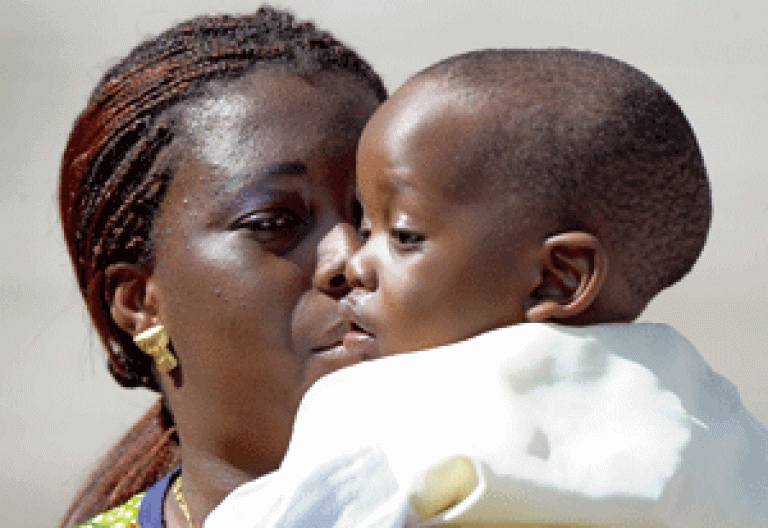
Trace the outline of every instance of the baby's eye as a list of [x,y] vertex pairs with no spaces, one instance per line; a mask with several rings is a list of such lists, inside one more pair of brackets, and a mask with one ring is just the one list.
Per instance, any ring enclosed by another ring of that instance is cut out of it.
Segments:
[[287,251],[300,236],[306,225],[306,221],[299,215],[290,209],[277,209],[273,210],[260,211],[249,214],[239,219],[234,225],[234,229],[244,229],[249,231],[249,235],[262,244],[270,251],[281,253]]
[[394,228],[390,230],[390,236],[397,245],[404,249],[417,249],[425,240],[425,236],[415,232],[399,228]]

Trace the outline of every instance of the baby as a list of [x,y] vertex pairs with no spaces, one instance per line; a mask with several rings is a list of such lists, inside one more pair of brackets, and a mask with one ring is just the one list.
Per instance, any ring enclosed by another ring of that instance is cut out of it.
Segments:
[[363,207],[362,246],[347,263],[346,276],[352,289],[345,301],[359,330],[345,339],[346,347],[375,345],[387,357],[338,371],[317,382],[302,402],[288,453],[278,473],[237,489],[209,518],[205,526],[481,526],[485,525],[768,526],[768,432],[744,410],[733,386],[712,371],[689,343],[667,326],[632,323],[655,295],[687,274],[703,249],[711,218],[710,186],[695,136],[678,106],[659,85],[631,66],[597,54],[567,50],[487,50],[451,57],[415,75],[376,112],[362,135],[358,153],[358,190]]

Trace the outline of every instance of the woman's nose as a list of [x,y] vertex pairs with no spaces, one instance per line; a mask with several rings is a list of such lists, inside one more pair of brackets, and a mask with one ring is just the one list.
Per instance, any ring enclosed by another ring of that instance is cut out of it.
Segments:
[[320,242],[317,247],[317,263],[313,279],[314,287],[335,298],[341,298],[349,292],[350,287],[345,276],[345,270],[347,262],[353,253],[358,249],[359,243],[355,228],[349,223],[342,222],[335,225]]

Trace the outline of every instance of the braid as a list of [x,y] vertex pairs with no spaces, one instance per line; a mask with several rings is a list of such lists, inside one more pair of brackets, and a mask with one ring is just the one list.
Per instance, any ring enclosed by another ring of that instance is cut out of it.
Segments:
[[[172,109],[178,104],[204,94],[207,82],[239,78],[263,66],[281,65],[300,75],[329,71],[354,76],[382,102],[387,96],[382,81],[366,61],[331,35],[306,22],[297,22],[290,13],[263,6],[255,14],[240,16],[203,16],[181,23],[154,38],[141,43],[103,76],[75,124],[63,155],[60,177],[59,202],[64,234],[80,288],[93,321],[107,351],[110,374],[124,387],[142,386],[160,392],[151,358],[138,350],[131,337],[114,323],[105,295],[105,270],[114,263],[153,264],[152,224],[174,174],[162,155],[176,133]],[[99,464],[71,506],[61,526],[72,526],[104,510],[114,507],[150,485],[180,461],[171,414],[159,404],[131,429]]]
[[148,488],[168,472],[180,464],[180,454],[174,426],[168,424],[170,414],[159,400],[118,442],[100,461],[97,466],[81,488],[61,523],[61,528],[68,528],[77,526],[101,512],[111,509],[123,503],[136,494]]

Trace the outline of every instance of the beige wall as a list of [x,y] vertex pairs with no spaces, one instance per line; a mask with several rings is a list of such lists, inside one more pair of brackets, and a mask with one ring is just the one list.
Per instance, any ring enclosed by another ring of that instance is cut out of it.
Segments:
[[[725,2],[612,1],[578,2],[359,0],[336,1],[286,0],[280,4],[333,30],[369,58],[391,88],[397,87],[409,74],[447,55],[475,48],[563,46],[600,51],[636,65],[663,84],[680,103],[697,132],[710,171],[716,212],[709,244],[691,276],[653,302],[642,319],[672,323],[694,343],[718,370],[736,382],[748,407],[768,423],[768,404],[762,388],[768,378],[768,275],[768,166],[763,158],[768,149],[768,4],[762,0]],[[55,199],[58,161],[74,117],[84,106],[87,95],[103,71],[140,39],[192,14],[250,10],[257,4],[232,0],[137,1],[72,0],[4,1],[0,7],[0,228],[3,234],[0,255],[0,347],[0,393],[2,397],[0,526],[52,526],[96,456],[153,401],[147,393],[119,390],[106,375],[98,340],[91,334],[60,238]]]

